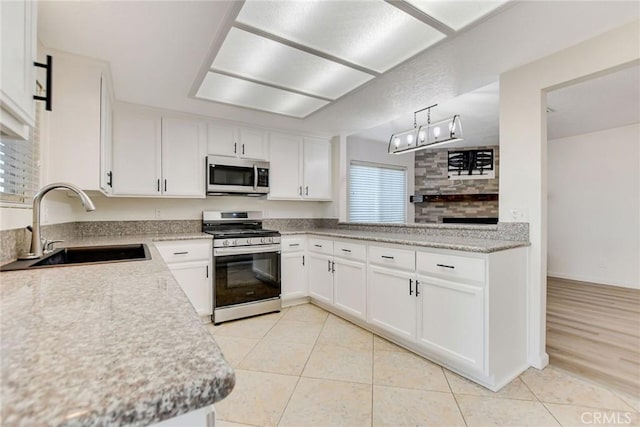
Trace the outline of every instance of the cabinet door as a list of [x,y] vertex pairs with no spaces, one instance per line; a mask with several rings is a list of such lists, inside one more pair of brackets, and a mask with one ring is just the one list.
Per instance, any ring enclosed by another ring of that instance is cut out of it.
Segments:
[[261,130],[246,128],[239,128],[237,131],[238,139],[237,137],[238,145],[238,155],[243,158],[259,160],[267,160],[267,152],[266,133]]
[[417,322],[416,314],[415,279],[414,274],[397,270],[387,269],[370,265],[367,280],[367,312],[368,322],[398,336],[411,341],[415,341]]
[[114,110],[113,135],[113,194],[126,195],[161,196],[160,180],[161,176],[161,158],[160,154],[161,140],[161,116],[157,112],[129,107],[122,107]]
[[208,262],[185,263],[173,264],[169,266],[172,273],[199,315],[210,315],[213,313],[212,308],[212,282],[210,278],[210,268]]
[[284,301],[308,296],[308,292],[306,268],[306,255],[302,252],[293,252],[291,253],[282,253],[281,258],[281,274],[282,300]]
[[235,129],[234,127],[216,123],[207,123],[207,154],[224,156],[237,157],[238,145],[236,139]]
[[319,200],[330,200],[332,196],[331,191],[331,174],[332,170],[331,163],[331,144],[329,141],[309,138],[304,138],[304,159],[303,163],[304,173],[304,197],[308,199]]
[[307,253],[308,271],[308,275],[309,295],[319,301],[329,304],[333,304],[333,275],[331,271],[331,265],[332,257],[320,254],[312,253]]
[[301,156],[302,138],[298,136],[272,133],[270,136],[269,146],[270,154],[270,191],[268,197],[270,199],[302,199],[301,168]]
[[0,1],[1,35],[2,39],[1,60],[0,103],[3,109],[0,122],[3,133],[24,139],[29,137],[29,127],[33,127],[35,123],[35,104],[33,98],[35,91],[35,71],[33,63],[36,57],[37,2],[22,0],[20,1]]
[[178,196],[205,197],[205,178],[204,169],[205,155],[204,151],[205,141],[205,123],[200,121],[177,118],[162,117],[162,188],[164,196]]
[[108,194],[112,193],[112,187],[113,185],[112,178],[112,105],[109,90],[108,91],[106,76],[102,75],[100,82],[100,188],[104,193]]
[[335,258],[334,285],[334,305],[346,312],[365,321],[366,317],[366,264],[339,258]]
[[419,284],[419,301],[418,344],[437,354],[468,366],[481,372],[483,371],[484,357],[484,291],[482,287],[456,283],[422,276],[418,276]]

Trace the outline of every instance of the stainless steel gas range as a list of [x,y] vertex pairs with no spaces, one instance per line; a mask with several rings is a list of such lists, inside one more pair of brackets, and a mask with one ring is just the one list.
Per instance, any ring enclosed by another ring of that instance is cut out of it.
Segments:
[[237,212],[213,211],[203,211],[203,232],[213,235],[213,262],[214,266],[213,293],[214,307],[212,321],[216,324],[227,321],[281,310],[280,248],[280,232],[262,229],[262,212],[255,211]]

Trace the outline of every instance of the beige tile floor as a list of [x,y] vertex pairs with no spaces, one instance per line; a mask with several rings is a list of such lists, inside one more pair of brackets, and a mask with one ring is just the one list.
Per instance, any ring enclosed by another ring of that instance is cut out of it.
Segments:
[[281,312],[209,327],[227,359],[236,368],[236,388],[226,399],[216,404],[217,426],[323,426],[519,426],[640,426],[640,400],[610,390],[553,367],[548,367],[542,371],[530,369],[499,392],[494,393],[311,304],[305,304],[285,309]]

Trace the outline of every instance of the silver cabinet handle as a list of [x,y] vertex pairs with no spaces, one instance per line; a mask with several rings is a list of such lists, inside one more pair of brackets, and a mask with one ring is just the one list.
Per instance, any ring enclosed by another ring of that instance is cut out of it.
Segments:
[[296,243],[294,244],[289,244],[289,247],[296,247],[301,245],[297,243]]
[[299,195],[302,196],[302,186],[300,186],[299,189]]
[[392,256],[388,256],[382,255],[381,258],[385,259],[389,259],[393,260],[395,258]]
[[322,248],[322,245],[316,244],[314,244],[314,247]]
[[245,145],[243,142],[242,147],[242,153],[244,156],[245,152]]
[[331,265],[332,265],[331,272],[334,273],[335,271],[335,262],[333,261],[332,260]]
[[441,267],[446,268],[453,269],[456,267],[454,266],[442,264],[436,264],[437,267]]
[[308,196],[309,194],[309,188],[307,185],[305,188],[305,195]]
[[238,153],[237,152],[237,144],[238,143],[234,142],[234,154]]
[[328,260],[328,272],[331,272],[331,262],[332,261]]
[[411,279],[409,279],[409,295],[413,295],[413,290],[412,286],[413,280]]
[[164,179],[164,190],[166,193],[167,189],[167,179]]
[[351,250],[347,249],[341,249],[341,251],[349,253],[351,253]]
[[415,285],[415,292],[417,298],[420,294],[419,289],[419,285],[420,283],[417,279],[415,282],[416,287]]
[[185,255],[189,253],[188,251],[182,251],[180,252],[175,252],[172,254],[177,255]]
[[305,266],[305,257],[303,254],[302,259],[302,266]]

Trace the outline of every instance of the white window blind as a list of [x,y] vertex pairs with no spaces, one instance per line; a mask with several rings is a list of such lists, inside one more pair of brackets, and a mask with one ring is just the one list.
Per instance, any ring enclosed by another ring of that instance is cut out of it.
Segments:
[[0,201],[5,202],[27,204],[36,192],[39,181],[38,160],[39,151],[38,148],[40,109],[36,107],[36,128],[32,132],[28,141],[18,140],[12,139],[4,136],[0,136]]
[[399,223],[406,223],[406,200],[407,196],[406,187],[406,172],[405,168],[383,165],[377,165],[351,162],[349,172],[349,221],[354,222]]

